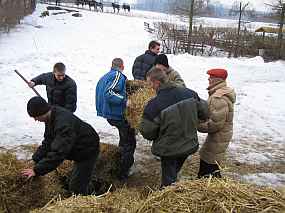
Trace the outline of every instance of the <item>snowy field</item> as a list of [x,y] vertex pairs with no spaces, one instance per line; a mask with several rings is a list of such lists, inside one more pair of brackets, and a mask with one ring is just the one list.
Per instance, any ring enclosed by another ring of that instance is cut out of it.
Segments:
[[[83,17],[79,18],[72,17],[70,13],[43,18],[39,18],[40,13],[45,9],[45,5],[38,5],[37,11],[33,15],[26,17],[22,24],[13,29],[10,34],[0,34],[0,88],[0,146],[4,147],[41,142],[44,128],[43,124],[37,123],[26,114],[26,103],[34,94],[12,70],[16,69],[29,79],[41,73],[51,71],[54,63],[61,61],[67,65],[67,74],[77,81],[78,89],[78,108],[75,114],[92,125],[103,136],[102,142],[116,143],[118,138],[116,130],[108,125],[106,121],[96,116],[95,103],[95,90],[96,84],[100,77],[109,70],[112,59],[120,56],[125,62],[126,75],[131,79],[131,69],[135,57],[144,52],[149,42],[152,38],[144,29],[144,21],[149,21],[156,18],[149,13],[137,12],[132,16],[126,16],[82,11]],[[207,69],[219,67],[228,69],[229,73],[228,84],[236,89],[237,97],[237,104],[235,105],[234,136],[228,152],[230,158],[241,163],[271,167],[274,163],[285,168],[285,102],[284,98],[285,90],[285,62],[279,61],[270,63],[266,63],[259,57],[249,59],[243,58],[235,59],[191,56],[186,54],[177,56],[169,55],[170,64],[180,72],[188,87],[197,91],[203,99],[207,99]],[[272,171],[270,173],[250,174],[243,179],[261,184],[277,185],[285,184],[285,174]],[[46,98],[45,88],[37,86],[37,90]],[[145,143],[140,137],[138,146]],[[201,144],[206,135],[201,135]]]

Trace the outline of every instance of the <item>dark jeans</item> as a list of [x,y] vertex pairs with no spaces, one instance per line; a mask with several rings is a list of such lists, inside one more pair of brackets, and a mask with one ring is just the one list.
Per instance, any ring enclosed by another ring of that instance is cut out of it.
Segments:
[[77,195],[79,194],[82,195],[86,195],[93,194],[94,190],[93,186],[91,182],[93,171],[94,173],[95,165],[98,154],[96,155],[90,159],[84,161],[78,162],[74,161],[73,170],[72,170],[69,182],[69,191]]
[[198,178],[207,177],[209,177],[211,174],[213,177],[220,178],[221,178],[220,170],[218,165],[216,164],[209,164],[202,160],[200,160],[200,166],[198,174]]
[[176,182],[177,178],[177,176],[183,165],[188,156],[187,154],[187,156],[183,156],[175,158],[167,157],[161,157],[161,175],[162,173],[161,180],[161,187],[163,187],[171,185],[171,184]]
[[119,133],[120,140],[119,141],[119,145],[121,156],[121,172],[119,176],[119,179],[125,179],[128,177],[128,173],[131,166],[133,165],[134,161],[134,154],[136,146],[135,129],[131,128],[127,121],[123,120],[120,121],[116,120],[112,120],[108,119],[109,124],[116,127],[118,129]]

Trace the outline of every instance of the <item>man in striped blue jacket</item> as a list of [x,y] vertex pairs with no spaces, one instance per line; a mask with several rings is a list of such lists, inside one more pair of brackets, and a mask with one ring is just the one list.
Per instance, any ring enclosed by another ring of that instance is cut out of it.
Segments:
[[122,73],[124,69],[124,65],[123,60],[119,58],[115,58],[112,62],[112,66],[110,71],[101,78],[97,84],[96,91],[96,105],[97,115],[106,118],[109,124],[116,127],[119,131],[120,140],[119,145],[121,153],[121,172],[118,178],[123,182],[127,180],[129,173],[129,171],[132,166],[134,162],[134,154],[136,146],[135,130],[131,128],[124,116],[127,101],[126,88],[126,83],[127,77]]

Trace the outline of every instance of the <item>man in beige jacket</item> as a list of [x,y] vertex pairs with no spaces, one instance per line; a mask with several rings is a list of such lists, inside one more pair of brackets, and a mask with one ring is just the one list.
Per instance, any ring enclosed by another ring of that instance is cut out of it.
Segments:
[[208,133],[208,135],[205,142],[200,150],[200,168],[198,173],[198,177],[206,177],[210,175],[217,177],[221,177],[218,164],[219,165],[223,159],[227,148],[232,138],[233,132],[233,126],[234,104],[236,99],[236,95],[233,89],[227,86],[226,79],[228,74],[226,70],[222,69],[212,69],[207,72],[209,76],[209,85],[208,90],[209,96],[208,100],[209,118],[206,122],[200,123],[198,130],[204,133]]

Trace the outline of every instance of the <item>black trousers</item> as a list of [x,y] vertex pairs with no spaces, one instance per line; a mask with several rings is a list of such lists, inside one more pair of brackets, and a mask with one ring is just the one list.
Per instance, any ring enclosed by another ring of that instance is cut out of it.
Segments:
[[133,165],[134,161],[134,154],[136,146],[135,129],[131,128],[127,121],[125,120],[119,120],[121,121],[116,120],[112,120],[108,119],[109,124],[116,127],[118,129],[119,133],[120,140],[119,141],[119,145],[121,156],[121,163],[120,161],[121,167],[121,171],[119,177],[122,180],[127,179],[130,167]]
[[77,195],[89,195],[95,193],[93,185],[91,181],[93,173],[95,170],[95,165],[98,155],[99,154],[94,154],[94,157],[90,158],[90,159],[79,162],[74,162],[73,168],[69,181],[69,191]]
[[166,157],[161,157],[161,188],[167,186],[171,185],[171,184],[176,182],[177,178],[177,176],[183,165],[185,161],[189,155],[185,156],[179,157],[176,158]]
[[211,176],[210,175],[217,178],[221,178],[222,177],[220,171],[219,166],[216,164],[209,164],[202,160],[200,160],[200,166],[198,174],[198,178],[207,177]]

